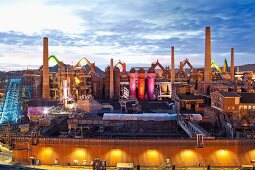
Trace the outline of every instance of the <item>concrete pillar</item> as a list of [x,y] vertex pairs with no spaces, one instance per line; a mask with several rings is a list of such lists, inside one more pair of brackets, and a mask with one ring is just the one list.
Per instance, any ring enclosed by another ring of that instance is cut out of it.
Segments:
[[175,73],[174,60],[174,46],[172,46],[171,51],[171,82],[172,84],[175,80]]
[[49,99],[50,95],[49,80],[49,73],[48,56],[49,56],[48,53],[48,39],[49,38],[45,37],[43,39],[43,76],[42,97],[44,99]]
[[212,75],[211,74],[211,38],[210,27],[206,27],[205,32],[206,30],[205,35],[205,60],[204,75],[204,82],[210,82],[211,80]]
[[230,72],[231,80],[234,81],[234,48],[231,48],[231,63]]
[[109,88],[110,92],[110,99],[113,99],[114,95],[114,83],[113,68],[113,60],[111,57],[110,64],[110,90]]

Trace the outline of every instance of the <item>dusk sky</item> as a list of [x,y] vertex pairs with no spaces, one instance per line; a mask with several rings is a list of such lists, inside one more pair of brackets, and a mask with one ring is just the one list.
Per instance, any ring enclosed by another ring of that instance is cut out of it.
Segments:
[[241,0],[237,1],[233,0],[196,0],[192,1],[184,0],[173,1],[169,0],[105,0],[67,0],[53,0],[49,1],[43,0],[9,0],[0,2],[0,71],[9,70],[14,70],[30,68],[38,68],[42,63],[42,37],[47,36],[49,39],[49,54],[54,54],[61,61],[67,64],[75,64],[84,56],[103,70],[109,64],[111,56],[116,63],[119,60],[127,63],[127,67],[136,66],[148,66],[158,59],[165,66],[170,65],[170,50],[171,46],[175,46],[176,65],[178,67],[180,61],[188,58],[193,66],[203,66],[204,62],[204,31],[206,26],[211,26],[212,44],[212,58],[222,67],[224,58],[230,61],[230,47],[235,48],[235,59],[236,65],[255,63],[254,59],[255,51],[255,0]]

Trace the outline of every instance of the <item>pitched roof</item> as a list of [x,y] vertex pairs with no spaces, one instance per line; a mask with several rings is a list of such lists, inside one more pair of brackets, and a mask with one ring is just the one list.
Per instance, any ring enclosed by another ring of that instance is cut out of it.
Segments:
[[227,92],[223,91],[218,92],[223,96],[226,97],[239,97],[241,96],[236,93],[237,92],[229,91]]
[[240,103],[255,103],[255,93],[237,93],[242,97],[240,99]]

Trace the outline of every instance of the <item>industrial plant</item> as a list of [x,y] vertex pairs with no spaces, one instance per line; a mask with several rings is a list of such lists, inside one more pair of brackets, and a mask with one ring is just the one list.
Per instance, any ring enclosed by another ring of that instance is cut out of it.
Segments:
[[[229,48],[229,58],[224,59],[224,63],[218,65],[212,56],[211,39],[211,28],[206,26],[204,45],[204,67],[196,68],[188,58],[178,64],[175,63],[175,48],[173,44],[169,47],[169,63],[161,63],[158,57],[151,65],[130,67],[123,61],[115,61],[109,57],[109,65],[103,70],[99,69],[95,62],[89,60],[90,56],[79,56],[73,65],[60,61],[58,56],[49,54],[50,48],[49,43],[50,37],[43,37],[42,48],[42,55],[43,65],[37,69],[27,69],[21,74],[11,74],[0,80],[0,95],[1,99],[0,112],[1,135],[0,158],[7,163],[14,162],[18,164],[38,166],[43,165],[65,167],[103,169],[117,168],[122,169],[177,169],[183,167],[192,167],[212,169],[224,167],[236,169],[247,168],[254,168],[255,156],[255,73],[251,71],[244,71],[235,65],[235,48]],[[56,64],[52,66],[48,65],[51,61]]]

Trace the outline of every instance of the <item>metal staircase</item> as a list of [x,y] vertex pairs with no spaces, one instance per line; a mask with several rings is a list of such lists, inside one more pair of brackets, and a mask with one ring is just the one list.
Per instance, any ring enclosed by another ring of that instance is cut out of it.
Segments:
[[187,134],[190,138],[194,138],[199,134],[203,136],[204,137],[211,137],[210,133],[208,132],[197,124],[196,122],[187,120],[183,120],[181,116],[178,116],[178,124]]
[[185,120],[184,122],[180,116],[178,116],[177,122],[178,120],[178,125],[183,129],[190,138],[193,138],[194,137],[194,133],[188,126],[185,122]]

